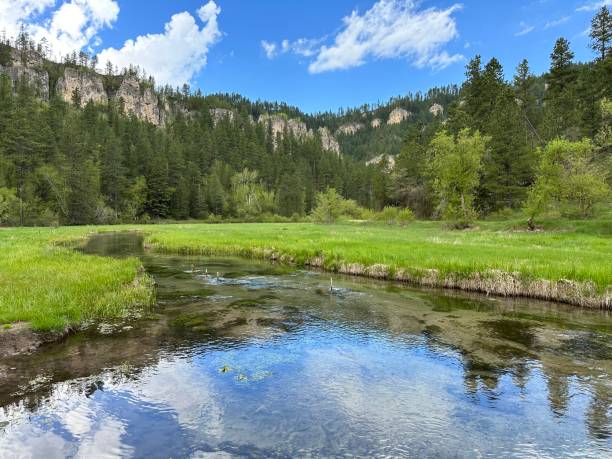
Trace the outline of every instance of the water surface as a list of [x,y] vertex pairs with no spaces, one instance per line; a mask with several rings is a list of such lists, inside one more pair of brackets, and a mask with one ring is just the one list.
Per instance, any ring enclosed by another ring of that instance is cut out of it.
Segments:
[[334,276],[334,290],[330,292],[330,275],[238,259],[156,255],[142,252],[139,236],[121,234],[95,237],[85,250],[107,256],[138,255],[157,283],[158,304],[146,315],[125,321],[90,324],[76,334],[33,355],[0,361],[0,457],[187,457],[202,458],[263,457],[612,457],[612,317],[604,313],[521,299],[503,299],[438,290],[427,290],[384,282]]

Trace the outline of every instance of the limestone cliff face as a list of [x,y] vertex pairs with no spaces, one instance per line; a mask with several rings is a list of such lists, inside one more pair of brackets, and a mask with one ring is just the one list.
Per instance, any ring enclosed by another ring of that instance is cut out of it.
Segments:
[[[276,149],[278,138],[282,138],[285,134],[285,132],[289,133],[299,140],[303,141],[314,138],[315,134],[312,130],[308,129],[305,123],[299,119],[289,119],[280,115],[274,115],[264,114],[259,117],[258,122],[263,125],[266,129],[270,129],[273,140],[273,144]],[[339,144],[335,138],[326,127],[318,127],[317,133],[321,140],[323,149],[340,155],[341,153]]]
[[158,97],[151,88],[147,86],[141,91],[139,80],[132,77],[126,77],[122,82],[117,92],[114,97],[118,101],[122,101],[125,113],[130,113],[134,115],[138,118],[149,122],[157,126],[164,124],[164,115],[159,108]]
[[406,110],[402,108],[395,108],[390,114],[387,123],[389,125],[399,124],[407,119],[411,116],[411,113]]
[[387,154],[382,154],[377,156],[366,162],[366,165],[383,165],[385,171],[390,172],[394,169],[396,164],[394,156],[386,155]]
[[380,127],[382,123],[381,119],[377,118],[376,118],[372,120],[370,124],[372,128],[376,128],[375,129]]
[[0,65],[0,74],[4,74],[8,76],[12,82],[14,89],[23,79],[32,88],[41,99],[48,100],[49,96],[49,77],[47,72],[43,70],[39,70],[22,66],[18,66],[4,67]]
[[336,139],[332,135],[326,127],[319,127],[318,130],[321,140],[323,149],[329,151],[333,152],[340,156],[341,153],[340,146]]
[[337,134],[352,135],[354,134],[364,127],[363,124],[355,122],[350,122],[352,123],[347,123],[340,126],[337,131]]
[[213,122],[213,125],[216,126],[220,121],[224,119],[228,119],[229,121],[233,121],[235,117],[235,113],[232,110],[220,108],[211,108],[209,112]]
[[75,91],[78,91],[81,101],[81,106],[84,106],[91,101],[95,103],[106,103],[109,99],[103,85],[102,79],[99,75],[92,72],[88,72],[67,67],[65,68],[64,75],[58,79],[56,90],[57,94],[67,102],[72,102]]
[[259,117],[258,122],[264,125],[265,129],[270,128],[273,138],[274,145],[276,146],[278,136],[282,137],[285,131],[289,132],[295,137],[301,140],[313,137],[313,132],[307,129],[307,127],[305,123],[298,119],[286,119],[285,117],[278,115],[274,115],[264,114]]
[[0,64],[0,74],[6,74],[10,79],[14,88],[23,80],[32,88],[36,91],[37,95],[44,100],[48,100],[49,96],[49,76],[47,72],[42,69],[42,59],[35,53],[23,54],[14,48],[11,52],[11,59],[9,65],[4,67]]
[[442,106],[442,105],[435,103],[429,109],[430,113],[431,113],[436,117],[443,114],[444,113],[444,109]]

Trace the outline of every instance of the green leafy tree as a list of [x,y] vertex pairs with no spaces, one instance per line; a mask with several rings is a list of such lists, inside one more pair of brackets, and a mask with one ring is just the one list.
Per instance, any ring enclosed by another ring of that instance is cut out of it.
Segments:
[[480,135],[478,131],[472,134],[468,129],[463,129],[456,138],[444,131],[437,134],[430,144],[431,166],[431,173],[433,180],[433,186],[439,200],[440,207],[445,218],[457,227],[466,227],[472,222],[476,215],[473,205],[476,188],[479,182],[479,174],[488,139]]
[[232,198],[235,205],[236,212],[239,217],[254,217],[274,210],[274,193],[265,190],[260,182],[258,173],[245,168],[243,171],[235,174],[232,178]]
[[329,188],[324,192],[318,193],[316,197],[316,206],[312,213],[313,222],[330,224],[335,222],[342,216],[344,208],[344,200],[340,194],[333,188]]
[[19,199],[16,197],[15,190],[3,187],[0,187],[0,224],[9,223],[13,221],[17,220],[19,213]]
[[527,206],[528,211],[532,217],[551,209],[559,210],[565,215],[586,218],[593,215],[597,205],[609,198],[610,190],[606,183],[606,173],[594,160],[594,152],[592,144],[588,139],[576,142],[558,139],[548,143],[546,147],[541,151],[541,158],[537,178],[535,183],[531,190]]

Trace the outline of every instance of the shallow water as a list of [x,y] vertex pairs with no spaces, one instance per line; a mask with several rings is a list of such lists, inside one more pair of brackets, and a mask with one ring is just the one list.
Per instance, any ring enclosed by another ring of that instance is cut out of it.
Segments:
[[158,305],[144,316],[114,323],[96,323],[37,354],[0,361],[0,457],[199,457],[611,457],[612,453],[612,317],[602,312],[587,311],[544,302],[502,299],[335,276],[333,293],[329,291],[330,275],[236,259],[155,255],[141,252],[139,236],[122,234],[95,237],[85,251],[111,256],[137,254],[157,281]]

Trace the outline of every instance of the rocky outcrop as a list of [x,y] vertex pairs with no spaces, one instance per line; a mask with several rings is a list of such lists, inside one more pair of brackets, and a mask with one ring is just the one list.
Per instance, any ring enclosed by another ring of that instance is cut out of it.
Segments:
[[226,119],[233,122],[235,118],[235,114],[232,110],[220,108],[211,108],[209,112],[213,122],[214,127],[222,120]]
[[399,124],[407,119],[411,116],[411,113],[406,110],[402,108],[397,108],[390,112],[390,114],[387,123],[389,125]]
[[287,122],[287,127],[288,131],[292,133],[296,138],[303,140],[307,138],[313,138],[313,133],[307,129],[307,127],[305,123],[298,119],[289,119]]
[[97,74],[68,67],[64,70],[64,75],[58,79],[56,90],[57,94],[67,102],[72,102],[75,92],[78,92],[81,102],[81,106],[85,106],[88,102],[99,103],[107,103],[108,97],[103,85],[102,78]]
[[352,123],[347,123],[340,126],[337,131],[336,134],[350,135],[354,135],[357,132],[364,127],[363,124],[355,122],[350,122]]
[[138,118],[159,126],[164,123],[164,113],[160,110],[158,98],[152,88],[148,86],[141,89],[140,81],[133,77],[125,77],[115,95],[116,100],[122,102],[125,113],[130,113]]
[[[275,114],[263,114],[258,118],[258,123],[269,129],[273,139],[274,148],[276,148],[279,137],[282,139],[286,132],[301,141],[314,138],[315,134],[312,130],[308,129],[306,124],[298,118],[287,118],[286,116]],[[341,153],[339,144],[335,138],[326,127],[319,127],[316,132],[320,138],[323,149],[340,155]]]
[[275,143],[278,135],[283,136],[286,126],[286,119],[279,115],[272,115],[264,114],[259,117],[258,122],[266,127],[264,128],[269,128]]
[[312,138],[314,134],[311,130],[308,130],[305,123],[298,119],[287,119],[286,117],[279,115],[274,115],[264,114],[259,117],[258,122],[271,130],[274,145],[276,148],[277,139],[278,137],[283,138],[285,131],[291,134],[299,140],[304,140],[308,138]]
[[384,168],[386,172],[390,172],[394,169],[396,164],[394,156],[386,155],[387,154],[382,154],[377,156],[366,162],[366,165],[381,165],[384,161]]
[[13,48],[11,51],[11,66],[18,67],[36,67],[40,68],[44,64],[42,56],[35,51],[31,50],[18,50]]
[[429,112],[435,117],[442,115],[443,115],[444,111],[444,109],[441,104],[435,103],[429,108]]
[[323,149],[329,151],[336,153],[338,156],[341,153],[339,144],[326,127],[319,127],[318,130],[321,140]]
[[36,92],[37,96],[47,101],[49,97],[49,75],[42,67],[43,62],[41,57],[35,52],[23,52],[16,49],[11,49],[10,61],[4,66],[0,65],[0,75],[7,75],[11,81],[14,89],[23,81]]
[[23,81],[36,92],[37,96],[47,101],[49,97],[49,77],[47,71],[27,67],[20,65],[6,67],[0,66],[0,74],[4,74],[8,76],[11,81],[14,89]]
[[382,123],[381,119],[377,118],[376,118],[372,120],[370,124],[372,128],[379,128],[382,124]]

